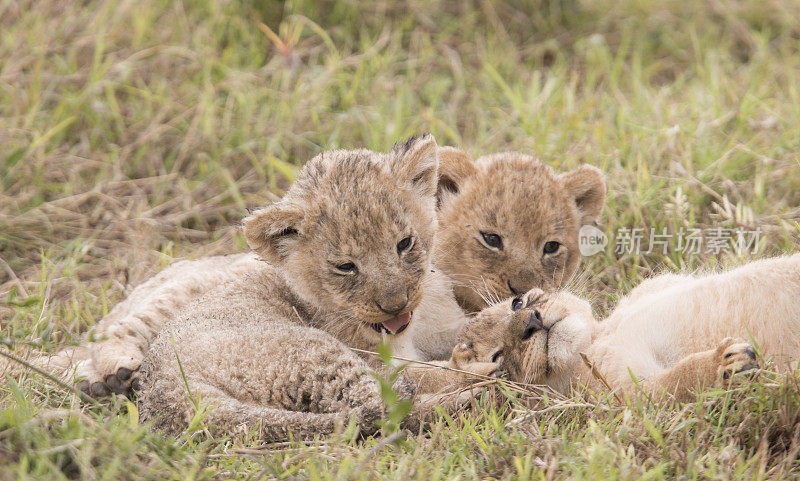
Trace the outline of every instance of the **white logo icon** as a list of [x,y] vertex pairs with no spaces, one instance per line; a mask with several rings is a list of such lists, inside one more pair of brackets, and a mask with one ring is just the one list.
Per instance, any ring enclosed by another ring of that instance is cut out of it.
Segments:
[[591,256],[603,251],[608,243],[608,239],[604,232],[594,226],[588,225],[583,225],[579,231],[579,249],[582,256]]

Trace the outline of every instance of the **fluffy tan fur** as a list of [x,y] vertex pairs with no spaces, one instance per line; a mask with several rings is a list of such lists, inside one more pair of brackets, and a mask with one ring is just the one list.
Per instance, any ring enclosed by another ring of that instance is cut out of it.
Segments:
[[[281,440],[291,435],[305,438],[330,433],[353,418],[364,433],[371,433],[384,410],[379,386],[371,373],[378,366],[358,356],[344,343],[320,329],[310,329],[300,317],[308,319],[307,307],[303,306],[295,312],[297,300],[281,296],[290,288],[275,282],[282,277],[268,265],[190,304],[181,316],[156,338],[143,363],[139,403],[143,421],[152,420],[157,428],[173,434],[185,429],[199,406],[210,407],[204,423],[228,432],[241,428],[257,427],[263,440]],[[407,398],[415,394],[415,409],[408,421],[417,427],[437,405],[454,408],[464,401],[463,396],[438,394],[445,387],[463,385],[468,378],[447,370],[420,367],[408,369],[394,387]],[[492,363],[438,363],[486,375],[498,370],[499,366]],[[375,349],[369,333],[358,346]],[[264,296],[269,290],[278,291],[277,296]],[[218,303],[221,297],[226,299],[225,306]],[[181,367],[187,377],[184,385]]]
[[[535,287],[547,289],[561,286],[573,275],[579,263],[578,232],[582,225],[593,224],[601,212],[605,196],[605,184],[603,176],[597,168],[585,165],[567,173],[557,174],[549,167],[531,156],[510,152],[485,156],[472,163],[464,153],[453,149],[444,149],[439,186],[439,215],[440,229],[436,237],[435,265],[454,281],[456,298],[465,310],[473,312],[506,297],[521,294]],[[487,244],[485,235],[496,235],[500,240],[500,245]]]
[[[546,385],[564,393],[579,382],[600,388],[579,355],[583,352],[613,388],[637,393],[635,378],[646,392],[656,395],[668,394],[681,400],[689,398],[696,389],[728,378],[732,374],[757,367],[755,345],[763,358],[771,361],[780,370],[795,367],[800,353],[800,255],[756,261],[726,272],[704,275],[663,275],[644,282],[623,299],[607,319],[597,323],[588,303],[566,292],[550,294],[535,289],[517,300],[509,299],[485,310],[465,329],[463,341],[469,344],[472,361],[487,360],[502,350],[503,367],[512,379]],[[533,325],[528,339],[522,334]]]
[[[212,407],[205,422],[230,432],[244,424],[268,440],[313,436],[332,432],[338,424],[354,418],[365,433],[372,431],[384,408],[378,383],[369,371],[380,368],[374,357],[359,357],[350,348],[374,351],[384,337],[373,328],[420,307],[431,273],[431,250],[436,229],[435,200],[438,149],[432,136],[411,140],[386,155],[362,150],[325,152],[308,162],[283,200],[245,218],[244,232],[249,244],[267,263],[189,303],[156,337],[143,361],[139,401],[142,420],[154,420],[155,426],[174,433],[186,427],[202,402]],[[455,381],[468,381],[467,376],[436,374],[437,380],[414,382],[413,369],[400,379],[398,389],[408,395]],[[442,399],[417,396],[414,420],[422,419]],[[476,363],[471,371],[486,375],[497,369],[493,363]]]
[[[252,252],[225,256],[215,256],[189,261],[181,261],[173,264],[134,289],[127,298],[115,306],[88,334],[80,346],[64,349],[55,355],[39,358],[37,363],[46,369],[61,373],[65,380],[80,379],[85,392],[94,396],[104,396],[113,391],[119,394],[125,393],[136,378],[143,357],[154,337],[168,320],[174,317],[181,308],[192,299],[198,298],[214,288],[254,270],[262,264]],[[97,338],[97,342],[89,342],[89,337]]]
[[[435,263],[443,272],[432,273],[426,282],[426,296],[416,313],[417,321],[391,344],[397,356],[422,360],[446,359],[450,354],[460,328],[467,320],[452,296],[456,293],[461,306],[473,311],[485,306],[485,299],[503,297],[535,285],[560,284],[574,272],[578,262],[577,233],[580,226],[595,221],[603,205],[605,186],[603,178],[597,169],[587,165],[558,176],[534,157],[511,153],[482,157],[475,164],[465,152],[451,147],[439,148],[440,168],[437,189],[439,216],[443,221],[435,236]],[[259,264],[254,253],[178,262],[138,288],[89,333],[99,341],[68,349],[51,358],[42,359],[40,363],[59,368],[68,378],[81,377],[84,390],[95,396],[126,392],[135,384],[140,363],[150,343],[162,327],[188,302],[225,283],[257,268]],[[502,235],[504,249],[489,249],[480,239],[481,230]],[[556,253],[543,254],[543,244],[549,240],[559,242],[561,246]],[[292,211],[288,209],[280,215],[291,217]],[[268,244],[261,250],[274,248]]]

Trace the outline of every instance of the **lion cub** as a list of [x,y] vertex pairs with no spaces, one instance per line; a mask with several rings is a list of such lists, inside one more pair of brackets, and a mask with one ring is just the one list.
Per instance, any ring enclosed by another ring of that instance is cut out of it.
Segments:
[[519,153],[509,152],[480,157],[473,163],[464,152],[444,147],[439,184],[439,230],[436,236],[434,263],[454,282],[456,299],[469,312],[475,312],[501,299],[522,294],[533,288],[552,289],[564,285],[576,271],[580,258],[578,243],[580,226],[594,224],[601,213],[605,197],[605,182],[602,173],[595,167],[584,165],[566,173],[558,174],[536,158]]
[[[438,157],[436,144],[431,136],[410,140],[387,155],[364,150],[324,152],[307,163],[282,201],[257,211],[244,220],[244,234],[251,247],[266,263],[188,303],[157,336],[143,360],[139,401],[142,421],[153,420],[155,427],[174,433],[187,427],[200,403],[211,407],[204,422],[230,432],[243,424],[257,429],[264,440],[286,439],[289,435],[305,438],[332,432],[338,424],[354,418],[364,433],[371,433],[384,408],[379,385],[371,371],[381,366],[373,357],[361,358],[351,348],[373,351],[385,337],[393,338],[414,324],[432,275],[431,255],[436,227],[435,200]],[[432,391],[468,379],[450,371],[426,372],[422,382],[413,383],[413,368],[398,383],[398,390],[409,395],[430,385]],[[418,396],[414,413],[426,413],[444,399]],[[492,363],[472,363],[469,370],[480,375],[489,375],[499,367]]]
[[[578,231],[582,225],[594,223],[602,210],[605,194],[605,181],[599,170],[589,165],[559,175],[534,157],[512,152],[484,156],[473,162],[467,153],[451,147],[439,148],[440,162],[437,185],[437,199],[439,226],[434,238],[434,270],[427,282],[428,295],[418,311],[418,321],[392,343],[393,353],[402,357],[423,360],[447,359],[467,318],[458,305],[470,312],[478,311],[489,302],[524,292],[534,287],[558,287],[572,276],[579,262]],[[67,349],[41,362],[82,380],[82,389],[94,396],[128,392],[150,343],[165,323],[174,317],[185,304],[224,284],[258,268],[261,263],[253,252],[175,263],[135,289],[91,330],[98,341]]]
[[734,373],[758,367],[755,349],[744,338],[758,347],[763,358],[771,360],[779,370],[793,369],[800,355],[800,255],[755,261],[727,272],[696,276],[667,274],[645,281],[622,300],[607,319],[597,323],[588,303],[566,292],[547,294],[540,290],[534,290],[486,309],[465,329],[459,347],[468,361],[499,361],[512,380],[546,385],[565,393],[578,382],[600,388],[579,354],[584,353],[613,388],[635,393],[637,388],[631,374],[647,393],[668,394],[680,400],[688,399],[698,386],[709,385]]

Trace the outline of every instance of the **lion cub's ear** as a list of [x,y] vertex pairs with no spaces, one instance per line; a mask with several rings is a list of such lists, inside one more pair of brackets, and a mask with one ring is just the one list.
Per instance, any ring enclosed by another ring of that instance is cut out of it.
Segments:
[[299,227],[304,215],[303,210],[297,206],[279,202],[270,206],[255,211],[243,221],[243,231],[248,244],[259,256],[271,263],[277,263],[288,257],[289,251],[299,235]]
[[562,184],[569,196],[573,198],[579,211],[580,216],[580,225],[594,224],[601,213],[604,204],[605,196],[605,182],[604,177],[601,171],[595,167],[588,165],[583,165],[573,170],[560,175],[558,179]]
[[439,175],[437,191],[437,204],[439,208],[450,198],[461,190],[464,184],[468,179],[477,174],[477,169],[468,153],[453,147],[441,147],[439,150]]
[[423,197],[433,197],[436,192],[438,165],[439,165],[436,141],[432,135],[427,134],[420,137],[413,137],[400,144],[396,145],[393,150],[392,170],[400,184],[406,184],[416,191]]

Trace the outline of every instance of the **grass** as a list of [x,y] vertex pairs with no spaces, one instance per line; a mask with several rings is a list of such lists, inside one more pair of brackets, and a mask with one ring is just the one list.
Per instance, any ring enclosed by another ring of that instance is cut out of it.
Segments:
[[[588,162],[608,172],[609,197],[600,226],[612,240],[605,252],[584,260],[585,287],[601,314],[642,279],[662,270],[708,268],[799,249],[800,234],[800,3],[796,0],[623,1],[579,0],[428,2],[141,0],[69,2],[0,0],[0,342],[19,356],[72,344],[133,286],[176,259],[245,249],[235,226],[249,208],[279,197],[303,161],[325,148],[362,146],[380,150],[411,134],[430,130],[441,144],[459,145],[475,155],[506,150],[530,151],[560,171]],[[312,479],[553,479],[708,479],[797,477],[800,472],[800,378],[764,378],[738,389],[715,391],[680,409],[577,397],[533,414],[514,400],[498,411],[486,405],[459,419],[442,418],[429,433],[381,446],[381,438],[354,441],[345,433],[314,444],[289,443],[264,449],[248,437],[212,438],[199,431],[172,441],[138,426],[135,408],[120,400],[103,407],[80,405],[74,395],[32,372],[0,383],[0,479],[258,479],[265,477]],[[633,228],[759,228],[762,234],[755,254],[681,253],[674,241],[668,254],[614,253],[615,232]]]

